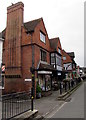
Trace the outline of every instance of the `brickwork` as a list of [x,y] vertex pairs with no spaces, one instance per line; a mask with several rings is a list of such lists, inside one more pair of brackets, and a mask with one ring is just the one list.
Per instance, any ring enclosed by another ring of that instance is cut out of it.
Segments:
[[[35,69],[37,69],[38,65],[40,61],[40,49],[46,51],[47,55],[47,63],[51,64],[50,63],[50,53],[52,50],[50,47],[50,43],[46,29],[42,18],[41,18],[39,23],[35,27],[33,32],[28,32],[24,25],[23,20],[23,7],[24,7],[23,3],[19,2],[18,3],[11,6],[7,8],[7,24],[5,37],[3,55],[3,63],[5,63],[6,67],[5,76],[6,74],[5,84],[5,88],[3,92],[6,93],[14,92],[27,91],[31,90],[32,83],[31,81],[25,81],[25,79],[29,79],[30,80],[32,77],[30,70],[30,67],[32,67],[32,46],[34,47],[33,54],[34,54],[33,57],[34,58],[33,60]],[[40,31],[41,31],[45,34],[46,38],[46,39],[45,43],[40,40]],[[57,52],[58,50],[58,46],[61,50],[61,45],[59,40],[57,48]],[[37,77],[37,72],[35,72],[35,78],[38,78]],[[35,80],[35,93],[36,91],[36,79]]]
[[63,58],[65,55],[66,59],[67,60],[63,60],[63,64],[66,63],[72,63],[71,57],[63,50],[62,51]]
[[6,54],[5,52],[6,56],[6,63],[5,61],[6,69],[6,75],[21,75],[21,28],[23,27],[21,27],[23,23],[23,7],[24,5],[20,2],[7,8],[7,21],[6,36],[6,40],[5,38],[6,46],[5,50]]

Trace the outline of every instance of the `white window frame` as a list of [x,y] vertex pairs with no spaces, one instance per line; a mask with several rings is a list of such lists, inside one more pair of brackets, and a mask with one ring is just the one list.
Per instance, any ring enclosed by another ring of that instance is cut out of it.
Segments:
[[40,40],[45,43],[46,43],[45,36],[40,30]]

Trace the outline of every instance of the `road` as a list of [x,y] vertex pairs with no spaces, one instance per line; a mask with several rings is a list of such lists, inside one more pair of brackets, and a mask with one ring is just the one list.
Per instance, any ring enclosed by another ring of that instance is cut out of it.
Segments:
[[86,83],[84,83],[70,96],[71,97],[67,99],[70,99],[62,104],[62,105],[59,109],[55,109],[52,113],[47,116],[47,118],[84,118],[84,86],[86,86]]

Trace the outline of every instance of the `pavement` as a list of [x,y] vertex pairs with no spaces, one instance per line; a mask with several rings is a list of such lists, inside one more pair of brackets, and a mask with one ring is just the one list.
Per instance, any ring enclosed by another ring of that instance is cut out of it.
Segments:
[[47,115],[51,112],[56,108],[58,108],[65,102],[63,101],[58,101],[57,98],[59,95],[59,90],[57,91],[52,91],[52,94],[46,97],[43,97],[39,99],[34,99],[34,110],[32,111],[30,110],[24,113],[19,115],[12,119],[20,119],[25,120],[26,118],[30,119],[28,118],[33,118],[31,119],[36,118],[45,118],[46,116]]
[[69,103],[68,101],[63,104],[62,107],[60,107],[59,111],[58,109],[56,110],[46,118],[59,118],[57,119],[64,118],[78,118],[76,119],[81,118],[83,118],[83,120],[84,120],[84,87],[84,83],[70,96],[71,100],[70,98]]
[[57,91],[52,91],[52,94],[46,97],[42,97],[41,99],[35,99],[34,102],[34,109],[35,107],[38,111],[38,115],[43,116],[41,117],[46,117],[46,115],[47,115],[57,107],[58,108],[65,102],[63,101],[58,101],[57,98],[59,95],[59,90]]
[[52,94],[46,97],[40,98],[42,99],[37,99],[34,101],[34,105],[35,107],[38,111],[38,115],[43,116],[41,117],[47,118],[47,115],[48,117],[51,112],[52,114],[52,112],[60,109],[60,107],[62,107],[65,103],[70,101],[71,99],[70,98],[68,99],[69,94],[70,95],[79,88],[81,84],[80,82],[80,85],[76,86],[78,87],[73,87],[75,88],[71,91],[73,92],[69,92],[67,93],[67,97],[65,95],[65,99],[66,97],[67,99],[67,102],[66,99],[63,100],[64,99],[60,100],[62,99],[58,100],[59,94],[60,96],[60,91],[59,90],[57,91],[52,91]]

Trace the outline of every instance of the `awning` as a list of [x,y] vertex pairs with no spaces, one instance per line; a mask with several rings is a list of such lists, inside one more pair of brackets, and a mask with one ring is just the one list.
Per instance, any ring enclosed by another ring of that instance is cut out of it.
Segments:
[[42,63],[41,62],[37,71],[52,71],[56,70],[53,66],[53,65],[46,64]]

